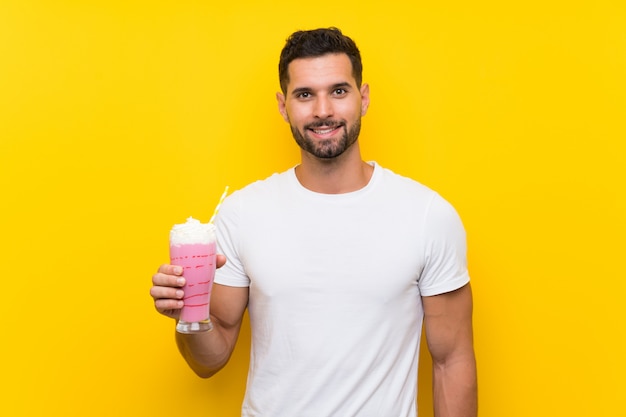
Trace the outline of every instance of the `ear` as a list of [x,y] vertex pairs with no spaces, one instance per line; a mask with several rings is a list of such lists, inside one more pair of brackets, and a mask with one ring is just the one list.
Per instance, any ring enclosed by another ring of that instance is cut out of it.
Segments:
[[370,100],[370,96],[369,85],[366,83],[361,86],[360,90],[361,96],[361,116],[364,116],[366,114],[369,107]]
[[286,108],[285,96],[281,92],[277,92],[276,94],[276,98],[278,103],[278,107],[279,111],[283,118],[289,124],[289,120]]

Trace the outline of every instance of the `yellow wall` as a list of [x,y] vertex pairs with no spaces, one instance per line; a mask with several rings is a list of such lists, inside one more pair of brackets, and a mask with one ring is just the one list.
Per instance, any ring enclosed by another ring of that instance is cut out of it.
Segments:
[[[172,323],[154,312],[148,292],[152,272],[167,259],[168,227],[192,215],[207,221],[226,183],[233,189],[296,164],[299,156],[275,105],[277,55],[291,30],[337,25],[359,43],[373,100],[361,135],[364,156],[435,188],[457,207],[466,224],[475,298],[476,351],[479,364],[480,406],[482,417],[616,416],[625,414],[625,271],[623,259],[626,203],[623,179],[626,160],[626,12],[623,1],[415,1],[271,2],[154,1],[0,0],[0,162],[2,283],[0,313],[2,321],[0,415],[127,416],[237,416],[245,382],[249,331],[246,327],[232,363],[212,380],[199,380],[187,369],[174,347]],[[430,416],[429,371],[421,370],[421,416]]]

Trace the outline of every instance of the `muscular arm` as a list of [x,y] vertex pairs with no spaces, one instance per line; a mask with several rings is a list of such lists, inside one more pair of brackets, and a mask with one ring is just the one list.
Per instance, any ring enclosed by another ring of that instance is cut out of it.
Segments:
[[468,284],[458,289],[448,293],[423,298],[425,328],[428,347],[433,361],[433,379],[434,413],[435,417],[475,417],[477,413],[477,392],[476,367],[473,346],[472,315],[472,297],[470,285]]
[[234,349],[240,330],[244,312],[248,302],[248,288],[232,287],[215,284],[212,290],[210,312],[213,330],[209,332],[196,334],[186,334],[176,333],[176,341],[180,352],[194,372],[200,377],[209,378],[226,365]]

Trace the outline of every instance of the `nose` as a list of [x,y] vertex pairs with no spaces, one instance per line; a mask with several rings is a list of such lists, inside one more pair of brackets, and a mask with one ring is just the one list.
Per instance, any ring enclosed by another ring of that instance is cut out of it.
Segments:
[[323,119],[331,117],[333,114],[332,102],[330,97],[325,96],[318,96],[315,101],[314,110],[314,116],[317,118]]

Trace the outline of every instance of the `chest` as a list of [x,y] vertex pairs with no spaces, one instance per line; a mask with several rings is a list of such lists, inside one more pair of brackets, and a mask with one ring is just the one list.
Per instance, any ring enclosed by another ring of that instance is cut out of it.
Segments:
[[417,283],[423,266],[423,246],[419,222],[410,213],[393,215],[384,207],[373,204],[368,206],[323,206],[298,210],[281,210],[281,216],[269,216],[263,221],[243,222],[250,230],[245,233],[248,238],[242,245],[240,254],[247,274],[251,281],[250,289],[251,300],[277,304],[314,306],[337,303],[357,310],[362,304],[383,306],[402,296],[418,297]]

